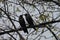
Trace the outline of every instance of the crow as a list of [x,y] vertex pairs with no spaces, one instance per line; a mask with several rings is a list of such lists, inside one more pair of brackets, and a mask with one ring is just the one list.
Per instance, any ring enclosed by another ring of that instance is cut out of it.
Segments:
[[19,18],[19,22],[24,32],[28,34],[28,31],[26,27],[25,21],[22,14],[21,16],[20,14]]
[[31,26],[32,25],[34,30],[36,30],[35,26],[34,28],[34,23],[32,22],[34,22],[31,16],[29,15],[31,14],[25,14],[26,21],[28,22],[29,26]]

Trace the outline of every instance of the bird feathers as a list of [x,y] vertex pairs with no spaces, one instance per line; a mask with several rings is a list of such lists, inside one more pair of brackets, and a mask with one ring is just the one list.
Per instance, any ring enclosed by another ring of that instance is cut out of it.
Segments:
[[22,27],[24,32],[27,33],[28,33],[26,26],[25,21],[22,14],[21,16],[20,14],[19,18],[19,22],[21,26]]
[[[25,14],[26,19],[30,27],[31,25],[34,26],[34,23],[32,22],[34,22],[31,16],[29,15],[31,14]],[[34,30],[36,30],[35,26],[34,28],[33,26]]]

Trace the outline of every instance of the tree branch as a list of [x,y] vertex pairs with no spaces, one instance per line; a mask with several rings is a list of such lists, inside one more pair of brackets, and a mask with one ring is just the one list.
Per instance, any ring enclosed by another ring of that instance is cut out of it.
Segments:
[[[46,25],[51,24],[58,22],[60,22],[60,20],[56,20],[58,21],[53,21],[49,22],[41,23],[38,25],[33,25],[35,26],[31,25],[25,28],[30,28],[37,27],[41,28],[45,27],[41,25],[45,25],[48,24]],[[20,31],[24,28],[20,28],[18,29],[13,29],[9,31],[1,32],[0,31],[0,35],[2,35],[8,33]]]
[[[0,10],[4,12],[10,21],[16,30],[16,27],[12,20],[8,14],[8,13],[4,11],[4,10],[0,8]],[[19,34],[19,38],[20,37],[24,40],[25,40],[22,36],[18,31],[15,31]],[[6,32],[5,31],[5,33],[6,33]]]

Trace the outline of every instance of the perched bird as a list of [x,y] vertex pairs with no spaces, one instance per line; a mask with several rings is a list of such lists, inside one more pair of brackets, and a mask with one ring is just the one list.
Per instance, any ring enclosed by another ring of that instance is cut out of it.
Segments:
[[19,22],[21,26],[22,27],[24,32],[28,34],[28,31],[26,27],[25,21],[22,14],[21,16],[20,14],[19,18]]
[[[26,20],[28,23],[30,27],[31,25],[34,26],[34,23],[32,22],[34,22],[31,16],[29,15],[31,14],[25,14]],[[35,26],[34,28],[33,26],[34,30],[36,30]]]
[[44,0],[42,1],[48,2],[52,2],[59,6],[60,6],[60,3],[56,1],[52,0]]

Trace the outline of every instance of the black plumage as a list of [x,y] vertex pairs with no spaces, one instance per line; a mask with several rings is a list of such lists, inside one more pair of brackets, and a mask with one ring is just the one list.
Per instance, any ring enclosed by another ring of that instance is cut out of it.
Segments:
[[20,14],[19,18],[19,22],[21,26],[22,27],[24,32],[27,33],[28,33],[28,31],[26,27],[25,21],[22,14],[21,16]]
[[[31,25],[34,26],[34,23],[32,22],[34,22],[31,16],[29,15],[31,14],[25,14],[26,20],[28,23],[30,27]],[[33,26],[34,30],[36,30],[35,26],[34,28]]]

